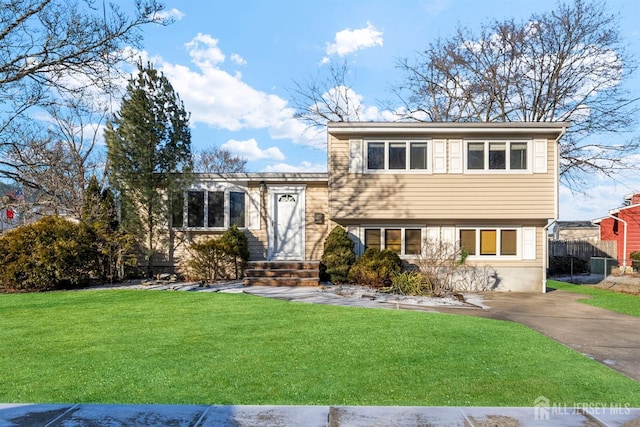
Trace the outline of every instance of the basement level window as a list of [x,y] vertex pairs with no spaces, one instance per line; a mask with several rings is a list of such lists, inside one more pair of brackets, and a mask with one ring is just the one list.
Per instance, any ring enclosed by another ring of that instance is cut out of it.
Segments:
[[419,228],[388,228],[364,228],[364,241],[365,249],[371,248],[381,250],[387,249],[397,253],[399,255],[415,256],[420,255],[422,246],[422,230]]
[[493,228],[477,228],[475,229],[461,229],[459,232],[460,245],[467,251],[470,256],[518,256],[518,233],[517,229]]

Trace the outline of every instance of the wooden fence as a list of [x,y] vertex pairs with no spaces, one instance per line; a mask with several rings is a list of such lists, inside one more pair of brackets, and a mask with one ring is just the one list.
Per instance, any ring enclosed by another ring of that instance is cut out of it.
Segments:
[[595,242],[579,240],[573,240],[569,241],[561,240],[549,240],[549,257],[560,256],[571,256],[582,259],[587,262],[593,257],[613,258],[617,258],[617,241],[602,241],[600,240]]

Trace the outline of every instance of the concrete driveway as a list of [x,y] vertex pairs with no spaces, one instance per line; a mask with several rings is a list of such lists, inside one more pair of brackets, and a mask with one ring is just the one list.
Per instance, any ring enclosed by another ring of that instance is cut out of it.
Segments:
[[576,301],[589,296],[554,290],[545,294],[531,293],[483,293],[483,303],[490,309],[476,310],[449,308],[437,308],[435,311],[458,314],[473,315],[517,322],[556,340],[575,350],[633,378],[640,381],[640,318],[617,313]]

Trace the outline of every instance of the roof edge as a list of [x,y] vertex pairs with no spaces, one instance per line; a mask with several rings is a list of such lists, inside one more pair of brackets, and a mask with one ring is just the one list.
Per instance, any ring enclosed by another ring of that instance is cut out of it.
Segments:
[[456,133],[472,132],[499,133],[516,133],[552,131],[561,134],[570,126],[570,122],[503,122],[499,123],[493,122],[331,122],[327,124],[328,133],[380,132],[378,133],[391,132],[399,132],[414,133],[428,131],[434,131]]
[[269,172],[247,172],[245,173],[194,173],[193,175],[196,180],[217,180],[240,181],[262,181],[267,182],[294,181],[321,182],[328,181],[328,172]]

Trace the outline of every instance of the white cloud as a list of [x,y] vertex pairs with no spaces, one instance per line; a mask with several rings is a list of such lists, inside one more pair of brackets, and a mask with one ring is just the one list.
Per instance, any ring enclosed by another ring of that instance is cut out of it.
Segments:
[[225,56],[217,45],[219,39],[215,39],[207,34],[198,33],[192,40],[185,45],[193,62],[199,67],[203,69],[207,69],[214,68],[219,63],[224,62]]
[[233,53],[230,58],[233,62],[239,65],[246,65],[247,63],[247,61],[238,54],[237,53]]
[[327,172],[327,167],[326,163],[318,163],[314,164],[310,162],[306,161],[302,161],[299,165],[292,165],[284,163],[274,164],[276,165],[270,165],[264,168],[261,172],[285,172],[289,173],[304,172]]
[[259,147],[257,141],[253,138],[243,141],[234,140],[232,139],[222,145],[221,148],[228,150],[237,155],[251,161],[263,159],[271,159],[280,161],[285,159],[284,155],[278,147],[270,147],[264,150]]
[[175,8],[172,8],[172,9],[159,12],[154,15],[155,18],[159,20],[163,20],[172,19],[178,21],[182,19],[185,15],[184,13],[179,10]]
[[328,62],[330,56],[335,55],[342,57],[356,52],[363,49],[383,45],[383,33],[379,31],[368,21],[365,28],[352,30],[348,29],[343,30],[336,33],[334,43],[327,43],[326,56],[322,61],[324,63]]
[[[187,66],[165,62],[160,59],[155,60],[157,67],[167,76],[185,104],[186,109],[191,112],[191,123],[195,125],[199,123],[231,131],[237,131],[245,129],[266,129],[273,139],[291,139],[294,143],[323,149],[326,144],[326,134],[320,134],[308,130],[305,124],[294,118],[294,110],[287,105],[287,101],[278,96],[255,89],[243,81],[241,73],[232,73],[222,68],[225,63],[226,56],[218,46],[218,40],[206,34],[200,33],[185,45],[197,69],[193,69]],[[231,55],[230,59],[236,63],[244,61],[239,55]]]
[[[230,131],[265,129],[272,139],[288,139],[297,144],[322,149],[326,147],[326,131],[309,128],[306,124],[294,118],[294,109],[288,106],[288,102],[279,96],[255,89],[242,80],[242,75],[238,72],[234,73],[224,69],[226,56],[218,45],[218,40],[207,34],[198,33],[191,41],[185,44],[194,66],[188,66],[169,63],[158,57],[153,58],[156,67],[165,74],[181,97],[187,110],[191,112],[191,123],[195,125],[202,124]],[[351,92],[361,111],[360,120],[375,120],[390,119],[390,112],[380,111],[375,107],[362,105],[362,96]],[[229,59],[237,64],[245,60],[237,54],[232,54]],[[140,52],[138,56],[148,57],[147,52]],[[273,152],[269,153],[271,159],[278,160]]]
[[224,63],[225,55],[217,46],[218,41],[209,35],[199,34],[186,45],[193,62],[200,69],[194,70],[186,66],[167,63],[163,63],[161,68],[183,100],[188,110],[192,112],[192,122],[205,124],[233,131],[247,128],[260,129],[280,127],[282,122],[292,118],[292,113],[286,109],[287,102],[282,98],[255,89],[243,82],[240,73],[232,74],[220,68],[220,64]]

